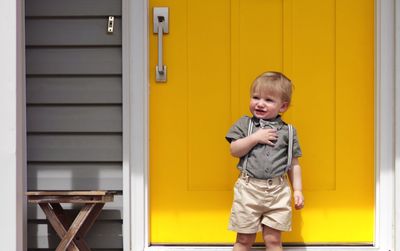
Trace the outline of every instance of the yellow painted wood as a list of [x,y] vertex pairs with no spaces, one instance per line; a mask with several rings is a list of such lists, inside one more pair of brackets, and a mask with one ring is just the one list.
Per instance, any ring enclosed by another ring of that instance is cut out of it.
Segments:
[[168,6],[170,10],[170,33],[164,37],[164,60],[168,68],[168,82],[164,84],[155,83],[155,66],[157,62],[157,37],[150,28],[150,241],[154,244],[166,243],[175,244],[223,244],[235,242],[235,233],[226,230],[232,198],[232,186],[238,174],[235,167],[237,160],[229,156],[229,147],[224,137],[231,124],[243,114],[248,114],[249,87],[253,79],[260,73],[266,70],[283,71],[294,81],[295,87],[292,105],[284,116],[285,120],[296,126],[304,155],[300,160],[303,170],[304,190],[306,205],[304,210],[294,212],[293,231],[284,234],[284,242],[319,243],[374,243],[374,67],[373,0],[328,0],[324,1],[310,0],[295,1],[291,0],[194,0],[180,1],[150,0],[150,6]]

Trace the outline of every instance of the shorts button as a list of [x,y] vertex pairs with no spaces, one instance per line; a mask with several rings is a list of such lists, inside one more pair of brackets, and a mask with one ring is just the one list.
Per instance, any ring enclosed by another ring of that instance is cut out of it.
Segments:
[[268,185],[272,186],[271,185],[273,184],[273,180],[271,179],[268,180]]

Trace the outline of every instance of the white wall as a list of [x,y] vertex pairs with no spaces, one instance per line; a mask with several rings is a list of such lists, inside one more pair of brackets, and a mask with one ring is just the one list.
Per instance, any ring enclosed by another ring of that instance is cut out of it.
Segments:
[[400,1],[396,0],[395,3],[395,51],[396,52],[395,57],[395,117],[395,155],[395,182],[396,186],[395,191],[396,200],[395,207],[395,220],[396,218],[395,227],[395,250],[400,250]]
[[23,192],[24,164],[23,148],[25,135],[23,132],[24,116],[24,99],[22,95],[16,95],[24,93],[23,86],[24,73],[22,64],[23,48],[22,43],[23,39],[22,32],[22,0],[0,0],[0,14],[2,22],[0,41],[0,84],[1,88],[0,97],[0,114],[1,118],[0,129],[0,168],[1,172],[0,179],[1,202],[0,213],[2,216],[2,223],[0,227],[0,241],[2,250],[24,250],[24,239],[23,237],[25,221],[24,214],[25,209]]

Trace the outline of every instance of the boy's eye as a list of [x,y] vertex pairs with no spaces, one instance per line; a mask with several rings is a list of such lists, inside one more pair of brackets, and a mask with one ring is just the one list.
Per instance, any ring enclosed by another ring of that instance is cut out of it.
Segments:
[[258,100],[261,99],[257,96],[252,96],[252,99]]

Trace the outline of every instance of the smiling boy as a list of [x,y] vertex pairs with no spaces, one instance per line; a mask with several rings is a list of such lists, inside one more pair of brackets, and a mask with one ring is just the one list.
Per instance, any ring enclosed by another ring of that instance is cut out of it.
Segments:
[[292,130],[279,116],[289,108],[292,94],[292,83],[286,76],[278,72],[265,72],[256,78],[251,87],[250,111],[253,117],[243,116],[233,125],[225,137],[230,144],[230,149],[232,156],[240,158],[238,165],[241,174],[234,187],[234,198],[229,225],[229,229],[237,232],[237,236],[233,251],[250,250],[255,240],[257,231],[262,230],[264,242],[267,250],[282,250],[281,231],[291,231],[291,190],[285,174],[289,176],[293,189],[294,204],[296,209],[302,209],[304,205],[304,197],[302,191],[301,169],[298,160],[302,153],[298,141],[296,131],[293,127],[293,134],[288,133]]

